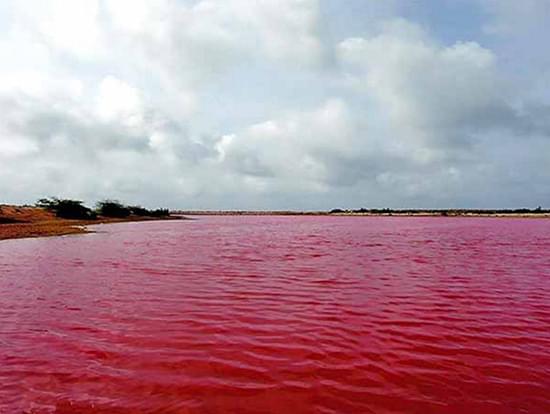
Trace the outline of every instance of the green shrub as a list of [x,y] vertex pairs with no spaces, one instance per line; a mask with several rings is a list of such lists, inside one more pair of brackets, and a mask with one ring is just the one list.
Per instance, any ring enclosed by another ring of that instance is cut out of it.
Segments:
[[156,210],[151,210],[149,211],[149,215],[153,217],[166,217],[170,215],[170,213],[168,209],[154,209]]
[[129,206],[128,208],[130,212],[132,215],[141,216],[148,216],[150,215],[150,211],[147,209],[143,207],[139,206]]
[[105,200],[97,203],[97,207],[96,210],[98,214],[105,217],[118,218],[124,218],[128,217],[131,213],[130,207],[125,206],[116,200]]
[[78,200],[63,199],[59,199],[55,197],[50,198],[44,198],[37,201],[36,206],[39,207],[44,208],[55,213],[57,217],[68,219],[78,219],[83,220],[96,219],[96,214],[89,208],[84,206],[82,201]]

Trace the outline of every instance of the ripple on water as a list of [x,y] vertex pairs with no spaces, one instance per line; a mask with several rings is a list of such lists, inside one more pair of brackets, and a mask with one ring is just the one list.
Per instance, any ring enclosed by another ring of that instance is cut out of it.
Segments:
[[545,253],[550,243],[550,220],[328,217],[204,217],[192,222],[154,222],[102,226],[102,233],[66,238],[9,241],[0,243],[0,413],[226,413],[404,413],[550,413],[550,256]]

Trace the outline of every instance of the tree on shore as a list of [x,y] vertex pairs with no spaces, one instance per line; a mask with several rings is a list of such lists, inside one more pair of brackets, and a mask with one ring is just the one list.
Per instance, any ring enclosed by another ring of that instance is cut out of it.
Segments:
[[132,215],[140,216],[153,217],[165,217],[170,215],[169,210],[167,209],[158,209],[150,210],[145,208],[141,206],[129,206],[128,208],[130,211]]
[[96,210],[98,214],[105,217],[124,218],[131,216],[150,217],[154,217],[158,218],[162,217],[166,217],[170,215],[169,209],[160,209],[150,210],[138,205],[134,206],[127,206],[116,200],[104,200],[97,203]]
[[120,218],[125,218],[131,215],[131,209],[123,204],[116,200],[104,200],[97,203],[96,210],[98,214],[105,217]]
[[92,220],[98,218],[95,212],[89,208],[83,205],[83,202],[79,200],[61,199],[54,197],[49,198],[43,198],[37,201],[36,206],[54,212],[57,217],[69,219]]
[[37,201],[35,206],[54,212],[57,217],[68,219],[88,220],[95,219],[99,216],[111,218],[127,218],[131,216],[148,217],[160,218],[170,216],[169,209],[156,209],[150,210],[140,206],[127,206],[116,200],[109,199],[97,202],[95,211],[83,205],[83,201],[67,199],[60,199],[56,197],[44,198]]

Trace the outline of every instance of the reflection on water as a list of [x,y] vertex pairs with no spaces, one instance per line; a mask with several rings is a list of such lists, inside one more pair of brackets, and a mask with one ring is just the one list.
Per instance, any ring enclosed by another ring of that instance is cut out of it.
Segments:
[[0,413],[536,413],[550,413],[550,221],[501,219],[298,217],[202,217],[197,221],[138,223],[99,226],[98,234],[58,238],[0,242]]

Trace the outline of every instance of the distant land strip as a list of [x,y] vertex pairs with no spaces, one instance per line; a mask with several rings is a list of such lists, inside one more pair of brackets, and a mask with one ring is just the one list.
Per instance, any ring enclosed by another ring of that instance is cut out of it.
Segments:
[[550,210],[541,208],[531,209],[524,208],[516,209],[387,209],[362,209],[335,209],[328,211],[268,210],[175,210],[170,213],[174,215],[195,216],[211,215],[226,216],[263,216],[267,215],[288,216],[417,216],[465,217],[529,217],[550,218]]
[[328,211],[256,210],[176,210],[170,211],[166,209],[148,210],[138,206],[125,206],[115,201],[106,201],[99,203],[99,209],[92,210],[82,205],[81,201],[52,199],[44,199],[39,201],[38,206],[28,206],[0,205],[0,240],[19,238],[55,236],[85,233],[89,231],[86,226],[95,224],[140,221],[175,219],[181,219],[187,216],[205,216],[209,215],[224,216],[354,216],[387,217],[391,216],[400,217],[498,217],[521,218],[550,218],[550,210],[541,208],[531,209],[524,208],[516,209],[368,209],[335,209]]

